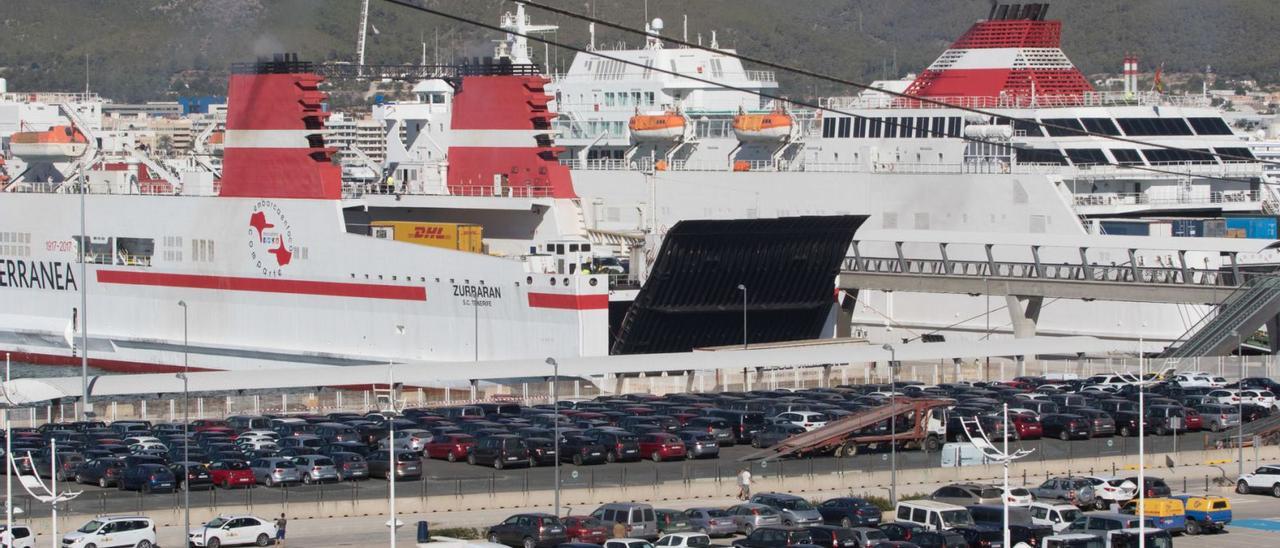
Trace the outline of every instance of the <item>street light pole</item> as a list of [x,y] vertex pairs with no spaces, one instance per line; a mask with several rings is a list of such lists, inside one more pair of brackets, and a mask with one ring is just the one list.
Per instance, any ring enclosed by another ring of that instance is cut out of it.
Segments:
[[388,472],[389,494],[389,518],[388,525],[390,532],[390,547],[395,548],[397,539],[397,519],[395,487],[396,483],[396,457],[395,448],[394,425],[396,414],[394,403],[395,393],[393,377],[392,362],[388,361],[388,409],[383,413],[387,416],[388,428],[388,449],[389,455]]
[[558,403],[558,362],[553,358],[548,357],[545,362],[553,367],[553,376],[551,390],[551,398],[553,401],[553,413],[554,417],[553,430],[553,438],[555,459],[554,464],[554,477],[555,481],[554,492],[554,514],[558,519],[560,516],[560,503],[561,487],[560,464],[560,419]]
[[189,468],[189,438],[188,434],[189,424],[189,349],[188,326],[188,306],[183,299],[177,303],[182,308],[183,316],[183,372],[179,375],[183,381],[183,472],[188,476],[183,479],[184,503],[184,535],[189,535],[190,529],[190,487],[188,483],[191,477],[191,472]]
[[[891,473],[890,502],[891,506],[896,506],[896,447],[897,443],[896,436],[896,414],[892,414],[890,418],[891,439],[890,443],[891,453]],[[891,356],[889,363],[890,387],[890,404],[891,408],[896,405],[896,378],[895,373],[896,351],[895,347],[889,344],[884,344],[882,348],[890,352]]]
[[1002,506],[1003,542],[1002,546],[1007,547],[1011,547],[1011,534],[1009,526],[1009,506],[1010,502],[1009,477],[1009,467],[1010,461],[1008,447],[1008,434],[1009,426],[1008,403],[1003,403],[1003,429],[1002,433],[1003,441],[1003,480]]
[[742,306],[743,318],[742,322],[743,328],[743,348],[744,350],[748,348],[748,334],[747,311],[747,287],[743,284],[739,284],[736,288],[742,292]]
[[86,198],[87,186],[83,168],[80,174],[80,297],[81,304],[80,308],[81,370],[81,408],[83,420],[90,420],[91,409],[89,401],[88,376],[87,370],[88,366],[87,311],[87,251],[89,243],[86,233]]
[[1239,420],[1238,425],[1238,438],[1236,443],[1238,450],[1238,473],[1237,478],[1243,476],[1243,464],[1244,460],[1243,453],[1243,425],[1244,421],[1243,410],[1243,399],[1242,394],[1243,388],[1243,381],[1245,374],[1244,358],[1242,346],[1242,337],[1238,331],[1231,332],[1237,339],[1237,352],[1240,362],[1240,375],[1237,384],[1237,395]]
[[1139,405],[1138,428],[1139,455],[1138,474],[1139,503],[1137,509],[1143,519],[1139,519],[1139,548],[1145,548],[1145,500],[1146,496],[1145,481],[1145,424],[1147,411],[1145,405],[1145,366],[1143,350],[1145,322],[1140,324],[1138,356],[1139,363],[1138,388],[1138,401]]

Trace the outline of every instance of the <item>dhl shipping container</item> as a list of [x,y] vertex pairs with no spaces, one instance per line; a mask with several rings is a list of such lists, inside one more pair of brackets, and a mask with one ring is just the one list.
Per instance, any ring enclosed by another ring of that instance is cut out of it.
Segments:
[[376,237],[430,246],[478,253],[483,252],[483,229],[482,225],[453,223],[404,221],[376,221],[370,224],[372,235]]

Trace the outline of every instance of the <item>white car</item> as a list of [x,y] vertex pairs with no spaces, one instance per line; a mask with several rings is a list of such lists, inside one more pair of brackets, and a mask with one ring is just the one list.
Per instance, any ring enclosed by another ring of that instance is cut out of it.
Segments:
[[1034,497],[1030,491],[1024,488],[1018,487],[1011,487],[1004,494],[1004,499],[1011,506],[1018,506],[1025,507],[1029,505],[1034,501]]
[[105,516],[93,519],[78,529],[63,536],[61,545],[65,548],[80,548],[90,546],[102,547],[117,546],[126,546],[138,548],[153,548],[156,543],[156,532],[154,522],[149,518],[141,516]]
[[131,452],[136,453],[144,451],[153,451],[166,452],[170,449],[165,444],[158,442],[151,442],[147,442],[135,443],[128,446],[128,448]]
[[1181,374],[1173,377],[1169,380],[1184,388],[1197,387],[1220,388],[1225,385],[1225,380],[1213,377],[1206,374]]
[[1218,389],[1209,392],[1206,396],[1208,399],[1221,404],[1235,406],[1240,404],[1240,396],[1237,390],[1233,389]]
[[141,444],[156,443],[162,444],[162,440],[156,437],[148,436],[137,436],[135,437],[124,438],[123,442],[125,446],[129,446]]
[[277,432],[268,430],[250,430],[237,436],[237,441],[244,440],[248,441],[257,440],[266,440],[279,441],[280,436]]
[[1133,482],[1124,478],[1107,476],[1083,476],[1091,482],[1094,494],[1094,500],[1095,508],[1099,510],[1105,510],[1113,503],[1120,504],[1133,498],[1137,495],[1137,485]]
[[265,451],[272,451],[278,449],[278,445],[275,440],[265,439],[260,439],[245,441],[237,440],[237,446],[242,450]]
[[775,423],[784,423],[805,428],[808,432],[825,426],[829,419],[826,415],[818,412],[808,411],[790,411],[778,415],[774,418]]
[[1236,492],[1242,494],[1254,492],[1269,492],[1272,496],[1280,498],[1280,465],[1273,464],[1259,467],[1253,473],[1240,476],[1236,484]]
[[1245,404],[1251,404],[1269,408],[1276,408],[1276,396],[1272,392],[1265,390],[1246,389],[1238,391],[1239,396]]
[[197,528],[193,528],[189,533],[190,546],[215,548],[219,546],[249,545],[266,546],[274,542],[277,529],[273,522],[248,515],[238,515],[234,516],[220,516]]
[[30,528],[22,525],[14,526],[12,536],[4,524],[0,524],[0,546],[7,548],[36,548],[35,538]]
[[1034,525],[1043,525],[1052,527],[1057,534],[1068,528],[1073,521],[1082,514],[1080,509],[1071,504],[1044,502],[1032,502],[1028,508]]
[[661,537],[655,544],[655,546],[666,547],[689,548],[705,548],[711,545],[710,537],[702,533],[674,533]]

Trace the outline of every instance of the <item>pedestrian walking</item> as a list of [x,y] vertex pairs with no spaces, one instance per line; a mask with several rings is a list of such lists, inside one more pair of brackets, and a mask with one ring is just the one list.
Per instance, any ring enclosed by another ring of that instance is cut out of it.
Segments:
[[287,519],[284,513],[281,513],[280,517],[274,521],[277,528],[275,545],[282,547],[286,545],[286,535]]
[[738,495],[739,499],[744,500],[749,499],[751,495],[750,492],[752,477],[751,473],[747,467],[741,468],[737,479],[740,490]]

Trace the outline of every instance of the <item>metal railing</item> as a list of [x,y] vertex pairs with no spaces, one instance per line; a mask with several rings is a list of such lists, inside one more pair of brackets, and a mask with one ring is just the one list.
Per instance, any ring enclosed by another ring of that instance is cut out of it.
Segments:
[[1246,203],[1262,202],[1264,196],[1261,191],[1254,190],[1246,191],[1218,191],[1169,196],[1149,193],[1098,193],[1076,194],[1075,199],[1075,205],[1081,206],[1142,205],[1180,205],[1203,204]]
[[1161,106],[1206,107],[1210,105],[1210,98],[1199,95],[1173,95],[1150,92],[1129,93],[1119,92],[1088,92],[1077,95],[1047,96],[942,96],[927,97],[929,100],[945,104],[940,106],[917,99],[902,98],[885,94],[823,98],[819,100],[819,106],[834,109],[917,109],[958,107],[969,108],[994,108],[1017,109],[1104,106]]
[[427,186],[419,184],[409,185],[393,185],[382,183],[357,183],[344,185],[342,194],[344,199],[357,199],[367,196],[448,196],[516,198],[537,198],[554,197],[554,188],[549,186],[504,186],[496,189],[493,185],[451,185],[446,187],[438,185]]
[[[1172,266],[1152,266],[1125,264],[1058,264],[1029,262],[909,258],[899,257],[872,257],[860,256],[846,257],[842,264],[842,271],[882,274],[898,274],[924,276],[954,276],[996,279],[1000,278],[1125,283],[1179,285],[1188,285],[1206,287],[1234,287],[1238,285],[1236,274],[1215,269]],[[1238,276],[1247,279],[1254,274],[1243,272]]]

